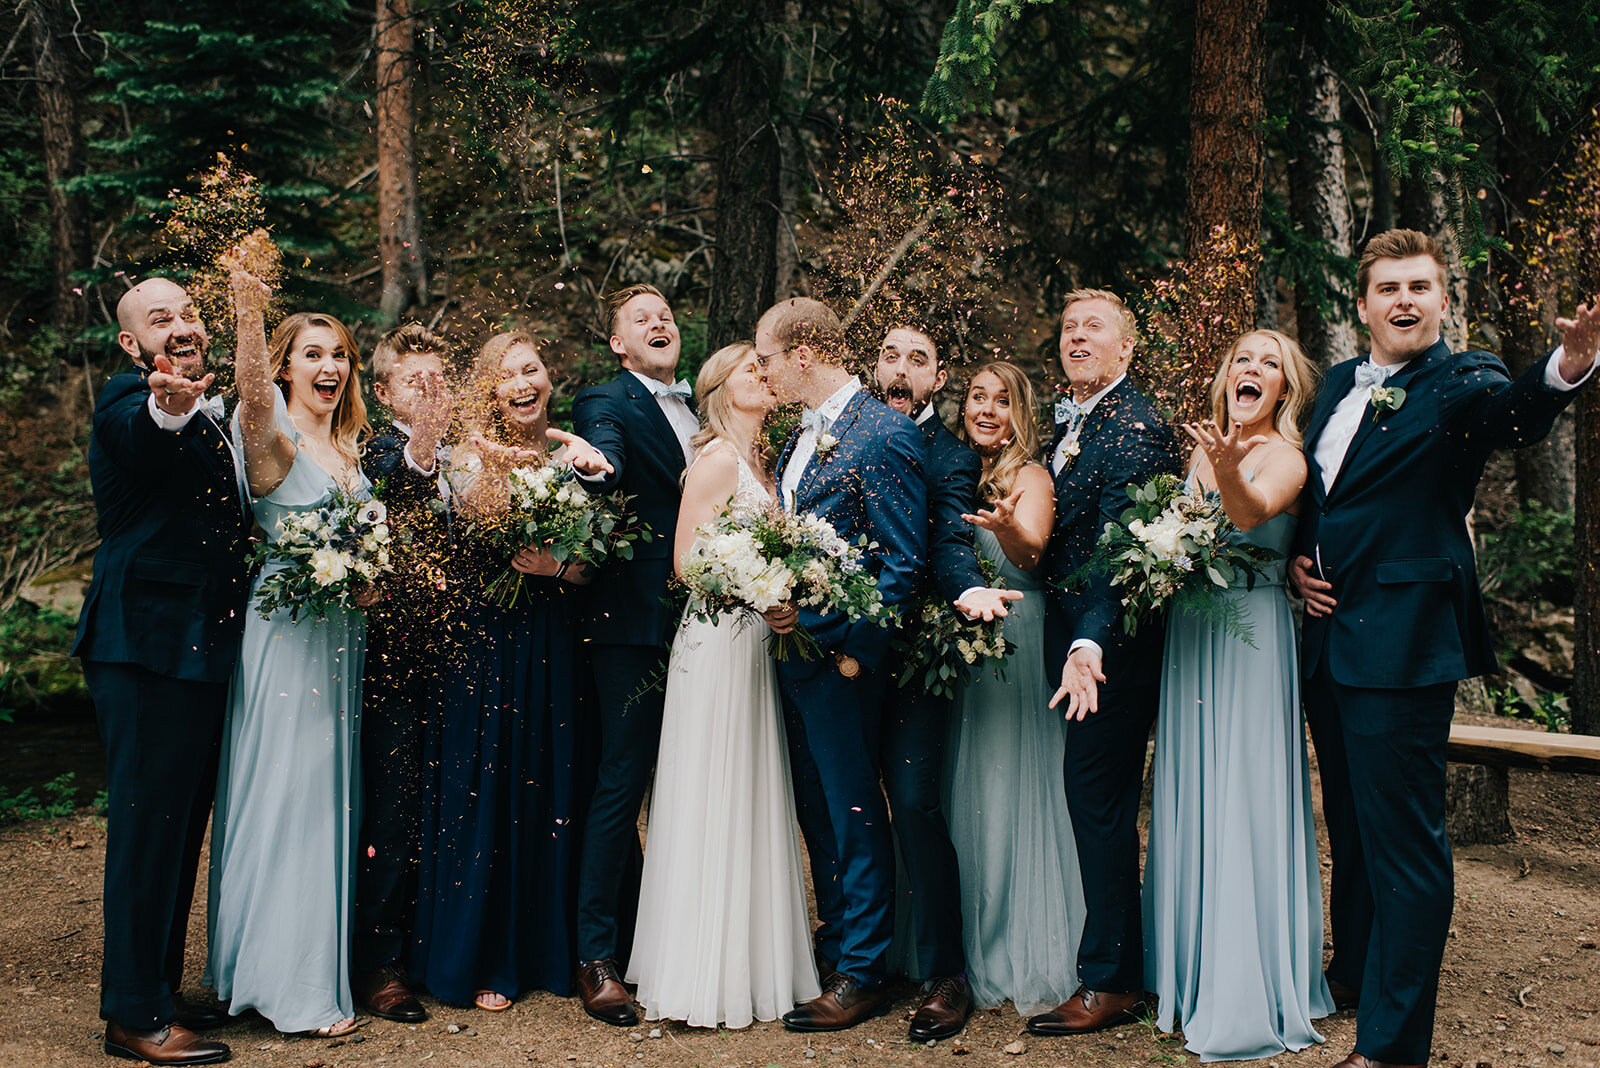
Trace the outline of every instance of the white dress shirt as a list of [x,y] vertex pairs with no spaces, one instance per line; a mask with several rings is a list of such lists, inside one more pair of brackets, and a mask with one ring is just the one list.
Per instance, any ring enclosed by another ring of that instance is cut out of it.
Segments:
[[[1053,452],[1051,466],[1053,474],[1059,474],[1066,464],[1068,445],[1077,441],[1081,433],[1082,423],[1077,430],[1063,436]],[[1111,383],[1091,397],[1083,406],[1085,410],[1084,422],[1098,401],[1119,385],[1126,377],[1125,371]]]
[[[1371,388],[1352,385],[1350,391],[1339,401],[1318,438],[1313,454],[1318,464],[1325,494],[1331,490],[1368,405]],[[1559,366],[1564,353],[1564,346],[1558,348],[1547,360],[1544,375],[1545,387],[1562,392],[1569,391],[1583,384],[1594,372],[1593,366],[1575,383],[1567,383],[1560,373]],[[1412,361],[1394,365],[1389,375],[1391,379]]]
[[690,441],[700,428],[700,421],[681,397],[657,392],[661,384],[656,380],[630,370],[653,394],[657,403],[677,438],[684,455],[686,465],[692,464],[695,455]]
[[[781,483],[782,494],[786,509],[793,510],[796,492],[807,468],[815,455],[819,437],[816,427],[808,427],[802,430],[783,472]],[[859,377],[853,376],[816,409],[817,414],[831,423],[838,419],[851,399],[861,388]]]

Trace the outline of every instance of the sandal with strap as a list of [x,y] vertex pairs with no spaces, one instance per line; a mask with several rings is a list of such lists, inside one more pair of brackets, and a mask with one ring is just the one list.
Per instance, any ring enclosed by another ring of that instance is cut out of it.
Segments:
[[[476,1007],[483,1010],[493,1012],[507,1011],[512,1005],[512,1001],[496,991],[484,989],[476,992],[474,1002]],[[491,999],[499,998],[501,1003],[496,1004]]]
[[359,1026],[355,1018],[345,1018],[332,1025],[301,1032],[305,1037],[316,1038],[336,1038],[345,1036],[355,1032]]

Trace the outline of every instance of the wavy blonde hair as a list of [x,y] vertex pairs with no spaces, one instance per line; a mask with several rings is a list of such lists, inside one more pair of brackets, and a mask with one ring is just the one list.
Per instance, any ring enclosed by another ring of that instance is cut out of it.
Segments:
[[1227,382],[1228,370],[1241,344],[1254,337],[1267,337],[1278,345],[1283,361],[1284,392],[1274,419],[1274,428],[1288,443],[1299,447],[1303,442],[1299,418],[1314,396],[1318,375],[1316,368],[1295,341],[1279,331],[1268,329],[1256,329],[1242,334],[1231,344],[1219,364],[1211,385],[1212,415],[1218,427],[1228,426],[1227,405]]
[[[505,434],[495,395],[502,360],[507,352],[519,345],[526,345],[538,352],[538,343],[527,331],[518,329],[494,335],[484,344],[472,363],[457,407],[458,417],[468,437],[473,433],[479,433],[498,443],[505,443]],[[540,361],[545,362],[541,352]]]
[[274,330],[268,345],[270,378],[278,384],[287,403],[290,393],[290,384],[284,376],[291,352],[299,338],[309,328],[324,328],[332,331],[349,362],[350,372],[332,419],[332,443],[340,454],[351,460],[358,460],[362,453],[364,441],[371,433],[360,385],[360,351],[353,333],[339,320],[323,313],[301,312],[286,317]]
[[[1010,439],[986,467],[978,487],[978,494],[984,501],[992,503],[1009,495],[1019,472],[1037,457],[1041,446],[1036,397],[1031,381],[1023,371],[1013,363],[998,360],[986,363],[976,369],[967,382],[966,392],[970,393],[971,383],[984,373],[991,373],[999,379],[1008,396],[1012,430]],[[961,409],[961,418],[956,431],[957,436],[969,446],[973,444],[965,423],[967,402],[964,394]]]
[[753,342],[740,340],[720,348],[710,356],[702,366],[697,376],[695,388],[698,412],[703,426],[691,437],[691,448],[696,454],[705,445],[719,437],[732,440],[733,436],[730,426],[733,407],[731,393],[723,388],[744,361],[756,353]]

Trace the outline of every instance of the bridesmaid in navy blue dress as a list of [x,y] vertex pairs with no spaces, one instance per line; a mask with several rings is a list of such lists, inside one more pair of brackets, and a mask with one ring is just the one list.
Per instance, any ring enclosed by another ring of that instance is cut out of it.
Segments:
[[[419,905],[409,976],[444,1001],[501,1012],[522,992],[538,988],[568,995],[576,963],[573,926],[580,807],[589,792],[581,759],[579,650],[576,634],[576,587],[589,581],[580,568],[559,566],[548,553],[525,547],[510,562],[524,577],[524,591],[511,609],[486,603],[482,585],[509,562],[467,538],[457,550],[457,577],[448,626],[450,641],[440,664],[438,711],[425,730],[424,766],[434,778],[423,804]],[[604,469],[598,453],[581,440],[548,428],[551,382],[533,338],[517,331],[490,339],[477,360],[461,407],[470,440],[454,449],[449,480],[457,511],[465,522],[505,510],[509,468],[546,459],[547,438],[568,442],[555,458],[587,471]]]

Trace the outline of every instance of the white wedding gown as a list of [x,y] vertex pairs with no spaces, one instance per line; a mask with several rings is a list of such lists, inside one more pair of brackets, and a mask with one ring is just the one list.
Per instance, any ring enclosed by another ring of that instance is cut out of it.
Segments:
[[[674,640],[667,681],[660,746],[649,816],[636,931],[625,979],[638,984],[637,999],[649,1019],[681,1019],[694,1026],[738,1028],[776,1018],[820,992],[812,956],[793,793],[775,669],[766,649],[767,625],[753,613],[725,616],[712,625],[685,613]],[[733,508],[764,507],[774,500],[741,458]],[[718,439],[701,450],[734,447]]]

